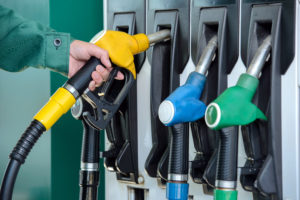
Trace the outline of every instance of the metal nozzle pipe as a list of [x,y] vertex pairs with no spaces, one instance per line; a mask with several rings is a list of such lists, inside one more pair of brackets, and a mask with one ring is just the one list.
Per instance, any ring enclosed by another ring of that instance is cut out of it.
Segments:
[[270,52],[271,48],[271,36],[269,35],[263,42],[259,47],[252,60],[246,73],[257,78],[262,70],[263,67]]
[[150,45],[166,40],[169,40],[171,35],[171,31],[169,29],[165,29],[148,35],[147,36],[149,40]]
[[206,73],[214,57],[217,47],[217,35],[214,35],[209,41],[207,45],[203,51],[200,58],[195,71],[201,74],[206,75]]

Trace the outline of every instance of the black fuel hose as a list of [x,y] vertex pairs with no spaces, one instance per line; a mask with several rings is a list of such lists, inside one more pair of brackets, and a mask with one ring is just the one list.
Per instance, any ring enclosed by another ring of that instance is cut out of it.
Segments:
[[100,139],[100,131],[95,129],[90,126],[83,120],[82,122],[84,130],[83,136],[82,147],[81,157],[81,161],[85,163],[98,163],[99,161],[99,149],[100,143],[99,145]]
[[9,163],[4,177],[3,180],[6,184],[3,185],[1,189],[0,199],[4,200],[8,199],[12,199],[12,195],[15,182],[16,178],[17,175],[21,165],[21,163],[16,160],[11,159]]
[[97,200],[98,193],[99,177],[99,163],[100,131],[97,130],[88,125],[83,119],[82,121],[84,129],[82,145],[81,163],[80,178],[79,184],[80,186],[80,200]]

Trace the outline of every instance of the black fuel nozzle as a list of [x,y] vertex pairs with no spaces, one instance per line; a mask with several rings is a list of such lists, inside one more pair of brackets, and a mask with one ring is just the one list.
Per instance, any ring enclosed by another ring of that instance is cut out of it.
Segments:
[[[125,69],[117,67],[114,67],[110,74],[111,74],[106,82],[105,82],[97,89],[93,92],[89,91],[82,96],[88,102],[95,108],[96,114],[96,118],[91,115],[91,113],[87,112],[83,114],[83,117],[90,126],[98,130],[102,130],[106,128],[108,124],[118,110],[123,101],[128,94],[135,80],[134,79],[132,73]],[[124,80],[116,80],[115,77],[117,75],[118,71],[122,72],[124,76]]]

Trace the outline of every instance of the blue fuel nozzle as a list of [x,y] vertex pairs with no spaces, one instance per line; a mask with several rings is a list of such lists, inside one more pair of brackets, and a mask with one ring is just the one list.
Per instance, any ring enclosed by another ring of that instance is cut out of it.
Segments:
[[167,98],[160,104],[158,113],[160,121],[167,126],[171,126],[175,124],[195,121],[203,117],[205,113],[206,106],[203,102],[199,100],[203,90],[206,80],[206,76],[197,72],[192,72],[189,76],[185,84],[178,88]]

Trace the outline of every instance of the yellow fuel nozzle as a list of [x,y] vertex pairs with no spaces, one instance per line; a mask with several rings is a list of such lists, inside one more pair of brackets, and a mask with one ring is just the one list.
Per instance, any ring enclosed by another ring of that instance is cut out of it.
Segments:
[[136,80],[136,74],[133,55],[137,54],[147,50],[151,44],[159,42],[170,38],[170,30],[162,30],[152,34],[148,35],[148,36],[142,33],[134,35],[130,35],[124,32],[107,30],[106,31],[102,31],[95,35],[90,42],[108,51],[111,61],[118,66],[128,69],[133,75]]

